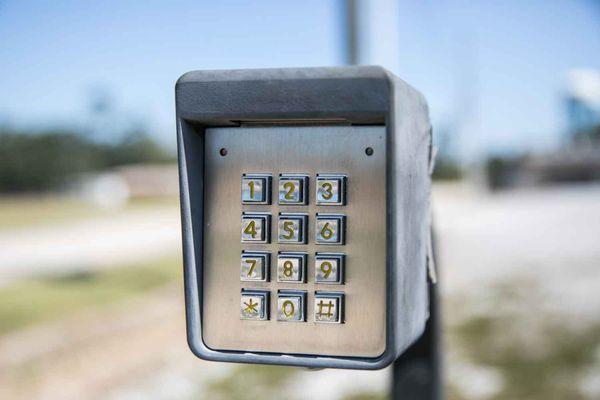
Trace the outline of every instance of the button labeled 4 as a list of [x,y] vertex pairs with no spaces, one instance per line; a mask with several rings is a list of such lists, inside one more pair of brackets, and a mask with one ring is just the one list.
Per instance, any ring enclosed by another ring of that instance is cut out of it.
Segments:
[[248,213],[243,213],[242,218],[241,242],[268,243],[270,240],[270,214]]

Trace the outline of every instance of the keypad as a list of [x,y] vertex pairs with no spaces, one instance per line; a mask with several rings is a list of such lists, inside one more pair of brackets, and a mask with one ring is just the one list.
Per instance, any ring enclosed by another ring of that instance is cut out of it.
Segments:
[[[241,218],[241,241],[243,245],[240,267],[240,280],[242,284],[240,318],[246,320],[289,322],[344,323],[344,296],[346,257],[344,250],[346,242],[346,215],[342,212],[334,212],[334,206],[346,206],[347,178],[344,174],[320,173],[315,176],[299,173],[280,173],[274,183],[271,175],[249,172],[241,176],[241,201],[245,206]],[[269,288],[255,289],[246,285],[254,282],[265,282]],[[309,212],[309,195],[312,191],[317,212]],[[318,290],[326,285],[335,285],[342,290],[333,292]],[[312,293],[303,289],[307,283],[316,285]],[[277,201],[272,205],[272,185],[276,188]],[[274,301],[273,318],[269,315],[269,301]],[[314,231],[313,244],[309,240],[309,230]],[[290,290],[286,285],[293,284],[299,290]],[[270,244],[273,240],[267,252],[261,245]],[[308,298],[313,299],[310,308],[307,304]],[[271,240],[271,224],[275,232]],[[273,252],[273,245],[280,248]]]

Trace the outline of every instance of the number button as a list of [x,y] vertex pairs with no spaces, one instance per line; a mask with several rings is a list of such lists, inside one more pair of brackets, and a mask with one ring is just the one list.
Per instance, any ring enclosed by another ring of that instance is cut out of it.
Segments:
[[242,177],[242,204],[270,204],[271,194],[271,176],[258,174],[244,174]]
[[317,214],[316,223],[316,231],[315,238],[317,244],[322,244],[339,245],[344,244],[345,216],[341,215]]
[[328,284],[343,284],[343,274],[345,257],[343,254],[317,253],[315,257],[315,283]]
[[302,244],[306,243],[306,237],[307,215],[302,215],[286,214],[282,213],[279,217],[278,226],[278,242],[283,243]]
[[241,258],[240,281],[268,281],[268,277],[270,254],[261,252],[243,252]]
[[244,243],[268,243],[270,239],[270,214],[247,213],[243,213],[242,218],[242,224],[241,241]]
[[278,200],[280,205],[306,205],[307,199],[308,177],[304,175],[281,174],[279,178],[279,193]]
[[305,270],[307,255],[304,253],[282,252],[278,255],[277,268],[277,282],[303,283],[305,279]]
[[314,315],[315,322],[320,323],[343,323],[343,305],[344,295],[343,293],[329,292],[315,292]]
[[286,291],[283,290],[279,292],[277,302],[277,321],[294,322],[305,322],[305,306],[306,292]]
[[240,305],[240,318],[243,320],[269,320],[268,310],[269,296],[269,291],[248,290],[242,289]]
[[346,177],[341,175],[319,174],[317,175],[316,190],[316,205],[345,205],[345,187]]

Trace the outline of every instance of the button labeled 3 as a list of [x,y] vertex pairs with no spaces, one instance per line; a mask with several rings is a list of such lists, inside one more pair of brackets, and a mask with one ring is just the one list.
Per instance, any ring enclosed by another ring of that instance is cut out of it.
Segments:
[[278,254],[277,269],[277,282],[303,283],[305,279],[305,270],[307,255],[304,253],[282,252]]
[[342,175],[326,174],[318,174],[316,184],[316,205],[345,205],[345,198],[346,188],[345,190],[346,177]]
[[323,214],[317,214],[316,225],[315,240],[317,244],[326,244],[339,245],[344,244],[345,222],[345,216],[341,215]]
[[248,213],[243,213],[242,218],[241,242],[268,243],[270,240],[270,214]]
[[270,260],[270,254],[263,252],[242,252],[241,258],[240,281],[268,281],[268,275]]
[[278,243],[287,243],[302,244],[306,243],[306,237],[307,215],[289,214],[282,213],[279,215],[278,228]]
[[243,204],[270,204],[271,194],[271,181],[272,179],[270,175],[258,174],[244,174],[242,177],[241,195]]
[[277,321],[296,322],[301,322],[305,321],[305,306],[306,292],[288,291],[283,290],[279,292],[277,302]]
[[268,309],[269,291],[242,290],[240,305],[240,318],[244,320],[268,320]]
[[279,180],[278,193],[279,191],[278,200],[279,204],[284,205],[307,205],[308,177],[304,175],[286,174],[280,174]]

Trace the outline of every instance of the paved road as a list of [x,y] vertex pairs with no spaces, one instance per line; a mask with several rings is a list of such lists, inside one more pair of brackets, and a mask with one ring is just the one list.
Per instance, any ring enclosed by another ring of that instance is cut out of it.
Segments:
[[29,276],[60,273],[81,270],[104,268],[153,259],[179,251],[181,241],[179,212],[177,207],[162,207],[133,211],[111,217],[95,218],[64,223],[58,225],[0,231],[0,285]]

